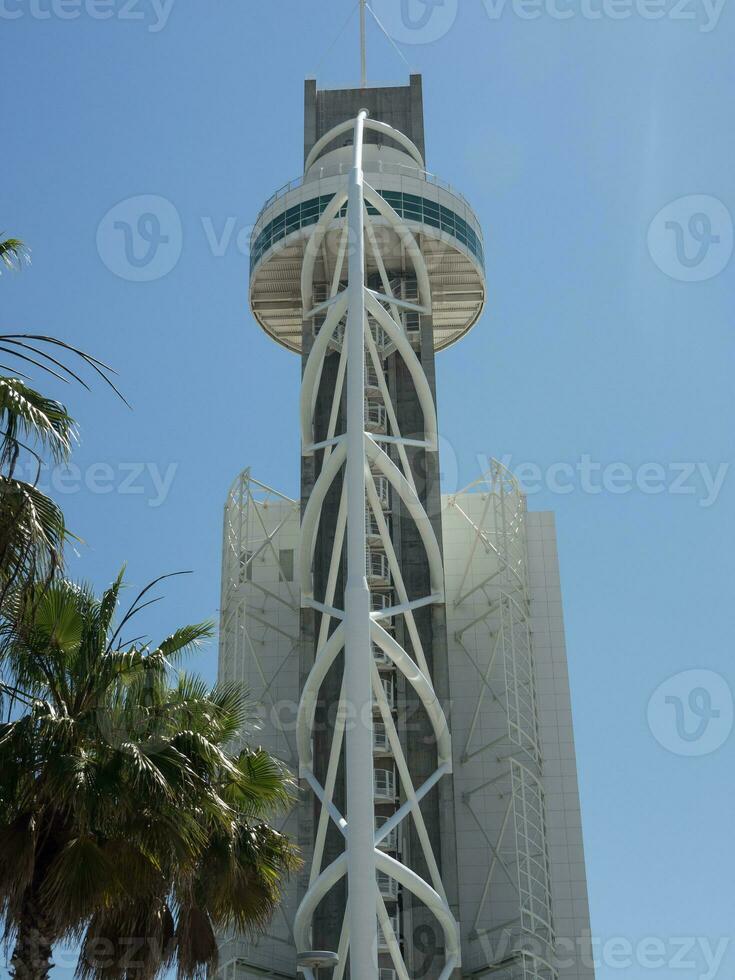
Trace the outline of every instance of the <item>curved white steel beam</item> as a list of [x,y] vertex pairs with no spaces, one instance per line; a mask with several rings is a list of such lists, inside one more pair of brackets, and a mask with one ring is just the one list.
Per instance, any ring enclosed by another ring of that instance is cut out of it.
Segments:
[[302,518],[300,550],[300,577],[302,597],[313,598],[313,579],[312,568],[318,523],[326,493],[346,460],[347,450],[345,442],[339,442],[321,470],[310,496]]
[[[405,865],[375,848],[375,864],[377,869],[395,879],[430,909],[440,923],[444,932],[447,961],[440,977],[448,978],[461,961],[458,926],[447,904],[431,886]],[[318,877],[307,891],[297,911],[294,922],[294,936],[297,949],[306,950],[309,944],[309,930],[314,911],[322,899],[347,872],[347,856],[346,851],[332,862]]]
[[442,978],[448,978],[454,969],[461,964],[461,957],[458,926],[447,904],[435,890],[423,879],[405,865],[383,852],[376,850],[376,867],[396,880],[429,908],[439,921],[444,932],[447,957],[447,963],[441,975]]
[[[437,744],[439,764],[451,763],[451,741],[447,721],[439,701],[428,678],[398,642],[376,621],[371,622],[371,638],[383,650],[414,689],[429,717]],[[311,734],[320,688],[327,673],[344,646],[344,624],[341,623],[320,650],[303,688],[301,700],[298,707],[296,726],[296,737],[301,774],[307,770],[311,771],[313,760]]]
[[[386,553],[393,582],[400,603],[408,603],[408,595],[398,559],[391,537],[385,514],[382,509],[375,482],[374,476],[366,459],[366,481],[367,497],[380,533],[381,543]],[[428,675],[429,671],[420,635],[416,625],[412,608],[405,613],[405,624],[413,651],[413,656],[422,671]]]
[[405,222],[380,194],[369,185],[365,184],[365,198],[391,226],[395,230],[411,259],[416,273],[420,302],[426,313],[430,311],[432,303],[430,282],[424,257],[417,243],[414,235]]
[[386,631],[379,623],[373,620],[371,626],[371,638],[390,659],[414,689],[429,717],[437,744],[438,764],[443,765],[452,762],[451,739],[445,714],[431,683],[415,662],[391,634]]
[[400,329],[386,309],[369,292],[366,296],[366,306],[370,314],[386,332],[402,357],[412,378],[423,413],[425,435],[428,451],[437,451],[438,441],[436,409],[428,381],[419,361],[404,332]]
[[[440,550],[431,522],[416,493],[386,453],[371,438],[365,438],[366,454],[371,463],[378,467],[399,494],[416,525],[426,549],[430,570],[432,594],[443,594],[443,569]],[[325,464],[312,491],[302,519],[302,534],[300,560],[302,591],[305,596],[313,597],[312,566],[316,533],[320,511],[329,488],[346,458],[346,446],[340,442]]]
[[417,528],[424,544],[429,564],[432,595],[444,595],[444,579],[440,548],[431,522],[416,493],[390,458],[370,437],[365,439],[366,454],[370,462],[380,470],[400,496]]
[[345,290],[335,301],[316,337],[308,357],[303,376],[300,397],[300,412],[302,446],[306,449],[314,442],[313,423],[313,415],[318,392],[318,384],[327,347],[340,321],[348,308],[348,296]]
[[298,755],[301,771],[311,769],[313,760],[311,734],[320,689],[327,672],[344,646],[344,623],[340,623],[318,654],[303,689],[297,712],[296,730]]
[[314,266],[319,255],[322,241],[331,223],[337,216],[348,197],[347,190],[337,193],[329,203],[311,232],[306,245],[300,279],[301,285],[302,306],[304,315],[310,310],[312,298]]
[[[396,141],[411,157],[417,164],[418,168],[423,170],[425,166],[423,157],[414,143],[404,134],[385,123],[378,120],[367,118],[364,124],[366,129],[376,131]],[[306,174],[314,164],[325,147],[337,137],[354,129],[354,120],[351,119],[337,125],[318,140],[308,155],[305,164],[304,171]]]
[[322,899],[347,872],[347,855],[345,851],[334,861],[324,869],[309,888],[297,910],[294,921],[294,938],[297,951],[306,951],[309,947],[309,932],[314,911]]
[[415,484],[411,470],[410,463],[405,445],[402,444],[398,419],[394,408],[383,372],[382,364],[375,341],[370,331],[368,331],[366,337],[368,353],[374,369],[378,375],[378,381],[393,436],[399,439],[396,445],[397,450],[404,474],[413,488],[415,489]]

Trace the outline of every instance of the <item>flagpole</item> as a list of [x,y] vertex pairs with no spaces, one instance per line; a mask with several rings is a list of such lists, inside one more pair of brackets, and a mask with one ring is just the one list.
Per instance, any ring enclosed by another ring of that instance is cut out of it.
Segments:
[[361,87],[365,88],[367,84],[366,45],[366,0],[360,0],[360,30],[361,52]]

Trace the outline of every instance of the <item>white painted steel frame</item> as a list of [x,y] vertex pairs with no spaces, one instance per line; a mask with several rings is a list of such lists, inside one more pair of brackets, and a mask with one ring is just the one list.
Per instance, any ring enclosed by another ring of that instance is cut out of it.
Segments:
[[[309,158],[351,127],[354,134],[354,165],[347,190],[337,193],[314,227],[305,251],[300,282],[305,320],[325,313],[304,368],[301,396],[302,453],[323,452],[322,465],[302,518],[300,560],[301,602],[320,613],[315,661],[302,691],[297,720],[299,772],[321,803],[308,889],[294,919],[294,934],[298,953],[309,951],[314,911],[328,892],[347,876],[348,898],[333,980],[342,980],[349,952],[351,980],[378,980],[376,915],[382,935],[381,952],[387,950],[399,980],[409,980],[394,924],[376,884],[376,871],[406,889],[433,912],[444,934],[445,961],[438,980],[447,980],[461,963],[458,926],[451,912],[419,803],[453,765],[447,722],[433,687],[413,612],[422,606],[444,602],[444,578],[439,544],[417,492],[406,451],[406,445],[437,451],[436,411],[430,387],[398,316],[403,306],[428,315],[432,308],[429,278],[420,246],[403,220],[364,180],[362,165],[363,130],[368,127],[392,138],[421,163],[419,151],[406,137],[384,124],[369,119],[363,110],[352,123],[338,125],[318,142]],[[372,644],[401,672],[416,693],[432,725],[437,745],[437,769],[421,786],[414,785],[384,685],[375,662]],[[430,574],[430,594],[409,600],[376,482],[376,472],[385,477],[419,530]],[[389,393],[374,329],[381,329],[409,370],[424,417],[424,439],[403,439]],[[320,688],[330,666],[344,652],[343,682],[324,784],[318,781],[313,768],[312,729]],[[400,781],[403,802],[389,819],[376,827],[373,793],[373,704],[379,714]],[[420,302],[407,304],[394,295],[365,203],[397,233],[414,268]],[[341,472],[344,476],[323,603],[315,598],[312,568],[319,523],[327,493]],[[366,576],[366,506],[385,554],[396,599],[373,611]],[[347,316],[326,440],[314,443],[314,413],[325,357]],[[412,820],[431,878],[426,881],[379,846],[404,820]],[[314,304],[314,268],[326,235],[342,222],[342,231],[329,299]],[[376,376],[391,435],[373,436],[365,428],[365,372],[366,354]],[[322,869],[325,840],[330,819],[345,837],[346,852]],[[339,760],[346,752],[346,816],[340,813],[333,800]],[[347,544],[347,579],[344,611],[334,607],[337,577],[345,540]],[[367,288],[365,282],[366,239],[382,281],[382,294]],[[385,627],[395,616],[403,616],[413,657]],[[346,391],[346,433],[336,433],[340,402]],[[347,288],[340,290],[344,259],[349,244]],[[394,446],[398,464],[380,446],[379,439]],[[312,968],[301,966],[307,980],[314,980]],[[337,217],[347,200],[346,218]],[[330,636],[330,621],[339,621]]]
[[[477,698],[459,759],[459,774],[473,759],[494,757],[495,773],[466,787],[462,801],[487,850],[484,884],[473,914],[469,942],[478,942],[483,949],[493,950],[494,944],[485,940],[505,934],[512,938],[509,951],[499,942],[499,961],[489,960],[478,970],[473,962],[473,976],[491,972],[501,980],[556,980],[558,974],[553,965],[556,938],[553,923],[539,731],[538,727],[530,613],[525,499],[512,473],[494,459],[487,474],[448,499],[448,505],[470,526],[472,537],[457,590],[450,600],[454,614],[470,599],[485,607],[454,632],[453,639],[479,680]],[[517,900],[516,915],[498,925],[492,913],[492,892],[499,879],[510,885]],[[474,803],[490,791],[503,803],[500,820],[491,832]],[[487,717],[489,703],[505,715],[505,733],[482,739],[482,718]],[[467,494],[476,494],[483,506],[467,507]]]
[[366,488],[364,458],[365,422],[365,277],[364,208],[362,162],[364,123],[368,113],[362,110],[355,121],[353,169],[350,179],[347,217],[351,244],[348,262],[348,303],[346,337],[347,361],[346,452],[345,481],[347,496],[347,578],[345,592],[344,649],[344,687],[346,700],[351,709],[352,724],[346,734],[346,798],[349,823],[346,841],[351,980],[369,980],[377,969],[376,882],[375,878],[373,754],[370,624],[370,595],[366,576],[365,494]]
[[[284,675],[298,676],[300,591],[297,577],[298,563],[283,565],[283,544],[297,552],[300,503],[254,478],[249,468],[239,474],[230,488],[225,506],[223,528],[220,644],[218,677],[220,681],[241,684],[248,690],[256,706],[255,710],[266,717],[277,718],[282,708],[284,692],[293,689],[290,680],[283,684]],[[294,884],[290,882],[264,937],[277,951],[278,961],[286,967],[288,950],[293,949],[292,919],[296,896]],[[265,728],[265,748],[292,769],[296,768],[298,760],[295,738],[287,724]],[[228,975],[228,959],[232,968],[244,950],[244,941],[233,933],[226,933],[222,941],[223,975]],[[291,837],[298,831],[294,824],[296,816],[293,812],[282,819],[276,828]],[[243,733],[234,745],[241,747],[248,737]],[[257,972],[263,967],[252,963],[251,967]]]

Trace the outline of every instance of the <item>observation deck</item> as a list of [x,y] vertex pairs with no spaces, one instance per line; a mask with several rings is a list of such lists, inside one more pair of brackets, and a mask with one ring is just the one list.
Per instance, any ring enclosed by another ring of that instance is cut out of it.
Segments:
[[[438,351],[457,341],[479,320],[486,296],[484,244],[480,225],[468,201],[447,183],[425,170],[421,152],[405,135],[383,123],[384,142],[365,145],[363,163],[366,182],[398,213],[415,237],[426,261],[432,296],[434,347]],[[250,308],[261,327],[284,347],[296,352],[301,351],[304,310],[300,279],[306,246],[314,227],[337,193],[346,189],[352,153],[350,134],[335,128],[318,141],[307,158],[304,176],[285,185],[267,200],[256,220],[250,243]],[[347,260],[342,240],[345,210],[344,206],[328,227],[315,268],[314,282],[332,283],[346,278]],[[367,205],[389,279],[402,276],[410,266],[406,258],[405,244],[372,205]],[[368,278],[379,274],[368,249]]]

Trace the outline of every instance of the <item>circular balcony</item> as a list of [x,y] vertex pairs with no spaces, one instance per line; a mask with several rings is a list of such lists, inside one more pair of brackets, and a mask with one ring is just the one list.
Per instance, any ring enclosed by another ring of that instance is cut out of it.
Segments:
[[369,546],[381,546],[382,540],[379,526],[376,517],[369,508],[366,512],[366,536]]
[[383,404],[370,401],[365,404],[365,425],[366,431],[377,434],[386,434],[388,429],[388,421],[386,408]]
[[[381,684],[388,708],[391,712],[395,712],[396,708],[396,697],[393,677],[384,675],[381,678]],[[372,704],[375,712],[380,712],[380,705],[373,694]]]
[[[373,159],[365,164],[366,180],[397,213],[416,237],[427,265],[432,294],[434,346],[437,351],[451,345],[472,327],[482,312],[486,294],[483,239],[479,223],[467,201],[446,183],[415,166]],[[288,349],[301,351],[304,308],[301,301],[300,276],[306,243],[314,226],[336,193],[345,189],[349,167],[342,161],[331,166],[313,167],[307,178],[291,182],[269,199],[256,220],[250,242],[250,306],[257,321],[266,332]],[[405,256],[400,239],[383,217],[370,205],[368,209],[389,278],[402,273]],[[330,224],[315,271],[316,281],[331,283],[337,262],[343,258],[340,248],[344,211]],[[368,275],[379,273],[368,246]]]
[[372,548],[367,551],[366,558],[366,574],[369,585],[378,587],[385,586],[389,586],[391,581],[389,561],[385,552],[379,551]]
[[399,896],[399,889],[398,882],[393,878],[384,872],[378,871],[376,875],[379,893],[384,900],[397,901]]
[[397,783],[395,771],[394,769],[375,768],[374,773],[374,796],[376,801],[393,803],[397,796]]
[[379,376],[371,359],[366,357],[365,372],[365,386],[367,397],[380,397],[381,393]]
[[395,665],[393,661],[374,641],[371,645],[374,659],[379,671],[387,671],[385,670],[395,671]]
[[[377,845],[378,849],[390,853],[396,853],[400,852],[400,824],[391,830]],[[375,830],[378,831],[389,819],[388,815],[380,814],[375,816]]]
[[387,730],[385,725],[379,722],[375,722],[373,726],[373,754],[377,756],[388,756],[392,755],[392,751]]

